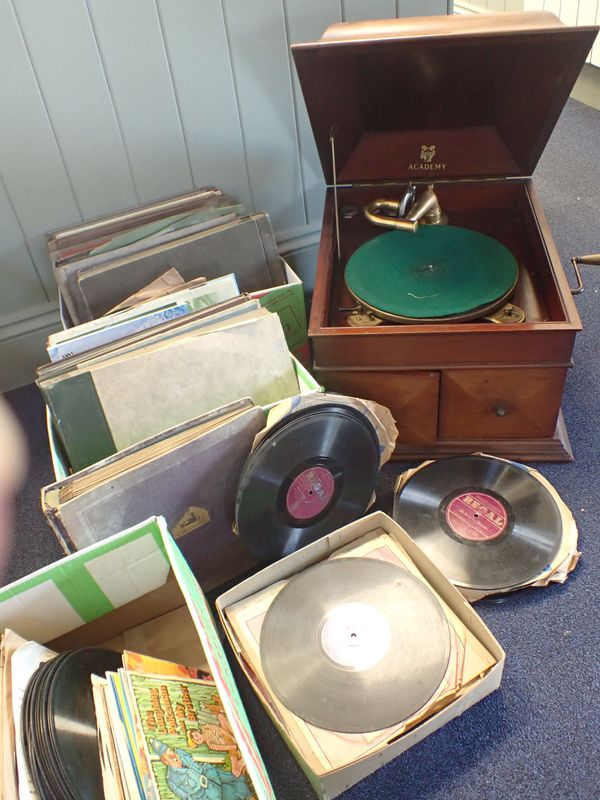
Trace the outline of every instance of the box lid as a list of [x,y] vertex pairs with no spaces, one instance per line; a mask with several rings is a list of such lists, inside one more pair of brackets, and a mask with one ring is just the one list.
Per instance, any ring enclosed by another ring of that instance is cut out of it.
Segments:
[[385,181],[436,181],[449,179],[531,176],[596,36],[599,27],[567,27],[548,11],[431,17],[330,25],[318,42],[293,45],[292,50],[326,181],[333,184],[332,136],[334,138],[337,183]]

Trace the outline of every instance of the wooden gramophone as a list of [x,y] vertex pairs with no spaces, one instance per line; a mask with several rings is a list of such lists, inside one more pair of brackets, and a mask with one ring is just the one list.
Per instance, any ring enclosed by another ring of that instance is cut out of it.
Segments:
[[[599,29],[566,27],[549,12],[531,12],[411,19],[332,25],[318,42],[295,45],[292,50],[328,186],[309,329],[312,344],[314,376],[328,389],[377,400],[391,409],[399,429],[396,457],[406,459],[482,451],[524,460],[569,460],[572,455],[559,406],[580,320],[531,176]],[[403,305],[397,287],[405,288],[414,302]]]

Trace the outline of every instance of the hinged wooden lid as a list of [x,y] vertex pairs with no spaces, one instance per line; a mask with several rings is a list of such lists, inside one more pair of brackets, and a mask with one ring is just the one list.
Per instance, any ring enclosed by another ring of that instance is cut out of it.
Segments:
[[292,50],[326,181],[334,183],[331,136],[334,140],[338,183],[389,181],[437,181],[450,179],[531,176],[593,43],[598,27],[566,27],[552,14],[545,12],[446,16],[330,25],[318,42],[294,45]]

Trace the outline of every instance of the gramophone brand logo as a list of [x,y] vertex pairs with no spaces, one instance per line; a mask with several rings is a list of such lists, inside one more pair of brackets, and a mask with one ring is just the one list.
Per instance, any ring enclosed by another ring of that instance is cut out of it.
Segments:
[[443,171],[447,168],[445,163],[433,162],[436,154],[436,145],[421,145],[420,161],[411,163],[409,163],[408,168],[409,171]]

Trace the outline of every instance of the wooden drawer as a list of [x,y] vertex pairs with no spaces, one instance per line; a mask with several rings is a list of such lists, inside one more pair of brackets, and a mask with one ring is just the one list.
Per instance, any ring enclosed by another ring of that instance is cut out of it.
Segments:
[[389,408],[396,422],[399,431],[398,442],[409,444],[430,444],[436,442],[437,432],[439,382],[439,372],[433,371],[400,372],[376,371],[331,370],[314,367],[312,371],[316,380],[329,390],[375,401]]
[[442,372],[440,391],[439,440],[470,440],[550,437],[554,434],[567,370],[561,367],[531,367],[533,368],[454,370]]

